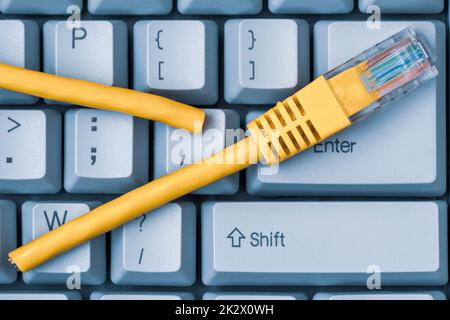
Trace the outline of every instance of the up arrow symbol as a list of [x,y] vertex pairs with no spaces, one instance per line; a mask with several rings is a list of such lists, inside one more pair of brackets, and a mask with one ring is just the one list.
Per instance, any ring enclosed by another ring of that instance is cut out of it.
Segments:
[[15,120],[10,117],[8,117],[8,120],[11,121],[14,125],[14,126],[10,128],[7,132],[9,133],[16,129],[20,127],[22,125],[17,121]]
[[241,241],[246,238],[242,232],[236,227],[235,227],[231,233],[227,236],[227,239],[231,239],[231,243],[232,247],[237,247],[237,248],[241,247]]

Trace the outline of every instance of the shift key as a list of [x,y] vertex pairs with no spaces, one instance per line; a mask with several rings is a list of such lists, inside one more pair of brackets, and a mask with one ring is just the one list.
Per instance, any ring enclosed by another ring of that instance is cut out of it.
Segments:
[[202,208],[202,280],[207,285],[299,285],[356,286],[421,285],[445,285],[448,279],[447,244],[447,205],[443,202],[206,202]]

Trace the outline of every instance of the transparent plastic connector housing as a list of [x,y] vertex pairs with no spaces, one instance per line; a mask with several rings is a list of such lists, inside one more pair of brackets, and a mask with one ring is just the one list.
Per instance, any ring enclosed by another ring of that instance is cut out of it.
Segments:
[[436,77],[439,73],[433,62],[435,60],[424,40],[418,36],[412,28],[406,28],[382,42],[367,50],[338,67],[324,74],[325,79],[330,79],[339,74],[353,67],[363,64],[364,68],[360,77],[368,92],[375,93],[379,98],[373,103],[351,117],[352,122],[360,119],[384,105],[390,102],[398,99],[404,95]]

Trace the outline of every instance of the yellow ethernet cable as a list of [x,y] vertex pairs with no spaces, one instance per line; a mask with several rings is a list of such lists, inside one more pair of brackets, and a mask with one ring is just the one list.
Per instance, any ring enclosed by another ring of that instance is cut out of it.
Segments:
[[0,63],[0,88],[6,89],[47,99],[60,101],[83,106],[120,112],[151,120],[163,122],[174,127],[181,128],[196,133],[200,131],[204,120],[205,114],[203,110],[159,96],[117,87],[113,87],[92,82],[48,74],[16,67]]
[[184,195],[224,177],[244,169],[260,160],[272,165],[289,158],[340,131],[386,103],[398,98],[429,80],[435,78],[438,72],[424,46],[411,28],[404,30],[335,69],[323,75],[252,122],[248,124],[249,136],[235,144],[210,157],[155,180],[115,199],[9,253],[10,261],[20,270],[25,272],[66,251]]

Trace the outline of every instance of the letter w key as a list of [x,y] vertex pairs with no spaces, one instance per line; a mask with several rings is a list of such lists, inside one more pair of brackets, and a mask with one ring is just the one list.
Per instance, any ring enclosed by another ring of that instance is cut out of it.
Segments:
[[[85,243],[28,272],[23,274],[23,281],[28,284],[67,284],[68,277],[72,276],[69,270],[77,270],[80,276],[83,284],[99,284],[104,282],[106,277],[105,236],[100,236]],[[54,231],[65,224],[83,215],[100,204],[96,202],[50,201],[41,202],[27,201],[22,205],[22,242],[27,243],[48,232]]]
[[99,204],[95,202],[66,202],[62,201],[44,202],[39,202],[27,201],[22,208],[22,218],[23,232],[27,233],[31,232],[30,236],[34,238],[50,231],[54,230],[68,222],[90,211],[90,210]]
[[62,226],[60,225],[65,224],[67,217],[68,211],[64,209],[64,213],[62,215],[62,219],[60,219],[60,216],[58,210],[54,210],[50,222],[49,214],[48,216],[47,210],[44,210],[43,212],[48,228],[49,231],[53,230],[55,227],[55,221],[57,224],[56,228],[57,227]]

